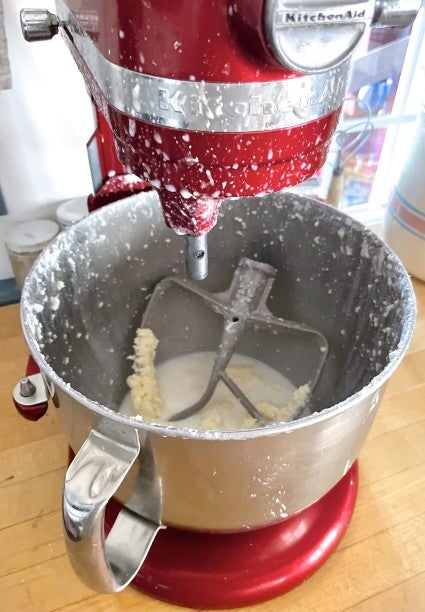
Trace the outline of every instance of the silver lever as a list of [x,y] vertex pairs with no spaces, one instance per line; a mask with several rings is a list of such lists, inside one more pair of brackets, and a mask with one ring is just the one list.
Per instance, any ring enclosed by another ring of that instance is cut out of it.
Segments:
[[61,24],[58,19],[57,16],[46,9],[31,9],[27,8],[20,11],[20,21],[23,35],[26,41],[30,42],[37,41],[50,40],[58,33],[59,27]]

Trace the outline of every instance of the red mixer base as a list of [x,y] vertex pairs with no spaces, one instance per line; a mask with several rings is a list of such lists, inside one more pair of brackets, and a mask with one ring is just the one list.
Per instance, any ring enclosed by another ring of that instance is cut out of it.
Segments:
[[[255,530],[231,534],[212,534],[198,533],[170,528],[160,531],[141,569],[131,585],[152,597],[174,604],[195,608],[228,608],[252,605],[286,593],[313,574],[327,559],[335,549],[345,533],[355,506],[358,484],[358,468],[357,461],[338,484],[322,498],[308,508],[278,524]],[[106,516],[106,531],[112,525],[120,508],[120,504],[113,499],[108,505]]]

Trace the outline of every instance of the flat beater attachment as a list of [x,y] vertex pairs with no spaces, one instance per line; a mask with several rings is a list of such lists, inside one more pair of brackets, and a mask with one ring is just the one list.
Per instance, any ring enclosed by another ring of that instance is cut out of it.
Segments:
[[[226,368],[237,347],[239,353],[253,357],[269,365],[283,374],[295,385],[309,384],[310,392],[314,390],[324,365],[328,351],[328,342],[321,333],[304,325],[272,315],[266,304],[276,276],[276,269],[270,265],[242,257],[237,267],[229,289],[221,293],[211,293],[185,278],[165,278],[157,284],[143,318],[142,326],[153,330],[159,341],[157,359],[159,363],[180,355],[206,350],[214,350],[216,354],[210,378],[202,397],[194,404],[172,416],[169,421],[177,421],[185,419],[200,411],[210,400],[219,381],[223,382],[248,412],[261,425],[266,425],[266,420],[227,373]],[[293,364],[298,364],[297,370],[293,371]],[[292,415],[293,420],[300,415]]]

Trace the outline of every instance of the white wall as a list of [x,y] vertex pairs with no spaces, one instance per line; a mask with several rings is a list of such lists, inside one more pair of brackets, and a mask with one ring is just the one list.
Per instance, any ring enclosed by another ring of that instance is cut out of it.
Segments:
[[86,195],[92,191],[92,186],[86,151],[86,143],[94,129],[93,113],[83,80],[60,34],[49,41],[28,43],[23,39],[19,19],[20,8],[43,7],[55,12],[54,0],[3,0],[6,32],[13,82],[11,90],[0,91],[0,185],[9,212],[8,216],[0,216],[0,279],[13,276],[4,245],[4,234],[13,222],[43,216],[53,218],[58,202],[75,196]]

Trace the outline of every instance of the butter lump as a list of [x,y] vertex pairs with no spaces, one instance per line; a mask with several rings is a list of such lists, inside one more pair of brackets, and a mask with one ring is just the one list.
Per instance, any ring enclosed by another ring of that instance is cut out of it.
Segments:
[[259,402],[256,407],[263,417],[271,423],[277,423],[289,420],[298,412],[300,408],[304,406],[310,392],[310,387],[308,383],[295,389],[289,401],[280,407],[268,402]]
[[132,402],[135,412],[145,420],[150,421],[160,419],[164,408],[164,404],[158,390],[154,362],[156,351],[158,345],[158,341],[151,329],[138,328],[134,342],[134,355],[130,357],[133,361],[133,373],[127,379],[127,383],[130,389]]

